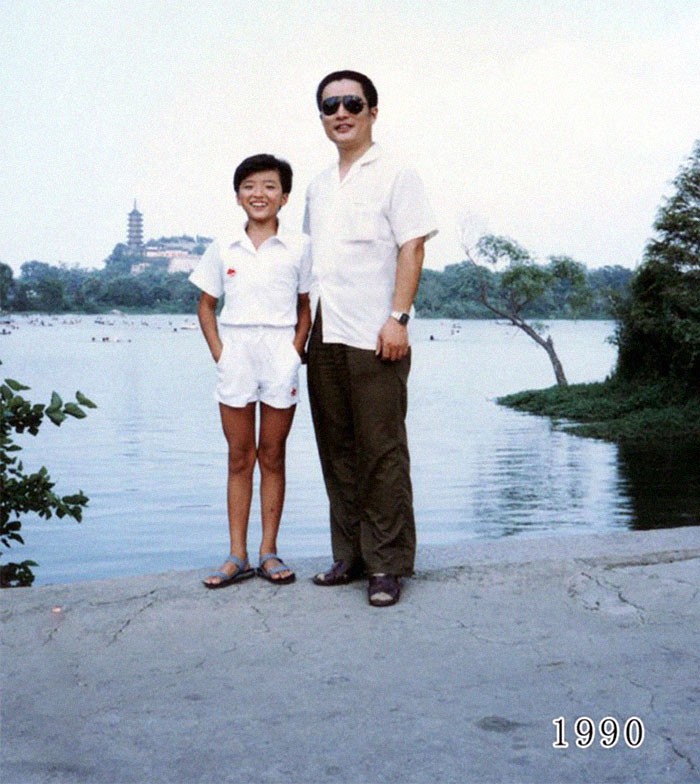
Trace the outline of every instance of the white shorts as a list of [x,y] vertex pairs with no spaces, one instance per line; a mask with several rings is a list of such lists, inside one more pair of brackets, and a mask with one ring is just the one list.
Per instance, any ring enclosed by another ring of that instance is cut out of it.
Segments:
[[243,407],[252,402],[260,401],[275,408],[287,408],[296,404],[299,390],[298,375],[301,359],[293,344],[295,331],[292,327],[237,326],[220,325],[219,330],[224,349],[217,365],[217,382],[215,398],[222,404],[233,407]]

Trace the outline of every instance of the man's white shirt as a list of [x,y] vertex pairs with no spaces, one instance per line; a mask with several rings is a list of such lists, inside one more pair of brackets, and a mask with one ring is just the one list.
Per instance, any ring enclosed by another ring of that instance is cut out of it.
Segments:
[[380,329],[390,315],[395,282],[398,251],[405,242],[421,237],[428,239],[438,233],[422,181],[414,170],[398,164],[374,144],[351,168],[341,182],[337,162],[312,180],[307,192],[304,231],[311,236],[314,288],[322,304],[323,342],[340,343],[359,348],[374,350]]

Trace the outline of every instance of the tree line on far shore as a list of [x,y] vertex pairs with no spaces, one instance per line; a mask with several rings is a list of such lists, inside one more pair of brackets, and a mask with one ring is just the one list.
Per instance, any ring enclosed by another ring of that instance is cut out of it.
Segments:
[[35,260],[24,263],[16,280],[9,265],[0,263],[0,309],[8,312],[81,313],[97,314],[119,309],[137,312],[190,313],[195,311],[198,298],[197,289],[188,281],[186,273],[170,273],[156,265],[140,274],[131,274],[123,264],[110,264],[111,256],[103,270],[90,270],[78,267],[58,266]]
[[[9,265],[0,263],[0,310],[8,312],[71,313],[102,313],[117,309],[133,312],[168,313],[195,313],[199,292],[189,281],[186,273],[168,273],[165,269],[155,266],[139,274],[132,274],[122,246],[117,246],[102,270],[91,270],[63,265],[56,266],[37,260],[29,261],[22,265],[20,274],[16,279]],[[494,288],[505,272],[486,270],[478,271],[470,260],[446,266],[443,271],[424,269],[415,305],[417,316],[427,318],[476,319],[497,317],[479,299],[475,292],[481,276],[487,275]],[[577,309],[572,308],[569,284],[554,280],[539,297],[525,308],[525,315],[530,318],[551,319],[584,318],[611,318],[614,314],[614,303],[627,295],[633,271],[621,266],[609,266],[590,270],[582,267],[588,296]]]
[[[574,287],[570,281],[565,281],[553,275],[542,280],[542,291],[525,304],[523,315],[531,319],[569,319],[573,318],[600,319],[614,318],[616,303],[627,295],[634,271],[622,266],[608,266],[597,269],[587,269],[583,264],[577,265],[581,273],[579,292],[585,291],[587,295],[574,302],[571,295]],[[415,305],[417,316],[427,318],[476,319],[500,318],[483,301],[481,293],[485,287],[490,290],[502,289],[507,270],[498,271],[476,264],[470,259],[460,263],[449,265],[442,272],[424,268]],[[548,276],[560,257],[552,257],[547,263],[532,267]],[[497,238],[507,242],[507,238]],[[508,241],[515,247],[514,241]]]

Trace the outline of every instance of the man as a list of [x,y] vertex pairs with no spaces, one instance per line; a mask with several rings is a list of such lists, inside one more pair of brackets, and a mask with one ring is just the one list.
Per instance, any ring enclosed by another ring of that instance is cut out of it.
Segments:
[[414,171],[396,164],[372,140],[372,129],[378,113],[377,91],[369,78],[355,71],[335,71],[320,82],[316,96],[324,131],[339,151],[339,161],[313,180],[307,192],[305,231],[311,235],[313,270],[319,298],[309,349],[309,395],[320,458],[330,505],[331,538],[334,562],[329,570],[314,577],[316,585],[339,586],[366,574],[369,578],[368,598],[371,605],[380,607],[396,604],[400,595],[400,577],[413,575],[416,541],[408,447],[405,424],[410,356],[408,323],[422,268],[425,241],[437,233],[421,180]]

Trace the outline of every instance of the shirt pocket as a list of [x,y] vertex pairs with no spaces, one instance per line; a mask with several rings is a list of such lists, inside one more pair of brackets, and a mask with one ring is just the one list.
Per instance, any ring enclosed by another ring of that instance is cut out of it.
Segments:
[[379,215],[377,209],[370,204],[354,203],[350,205],[346,214],[343,229],[343,238],[350,241],[365,242],[378,240],[379,230]]

